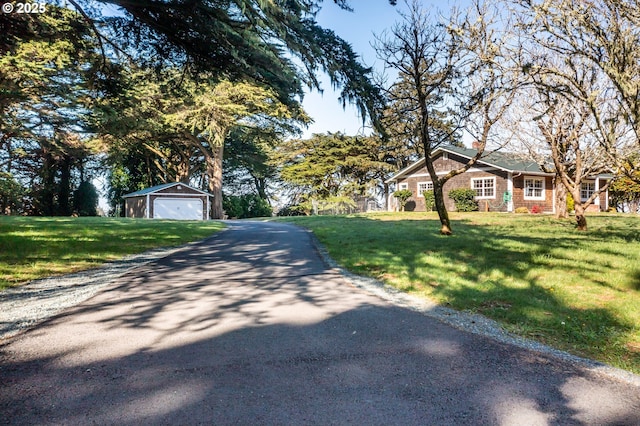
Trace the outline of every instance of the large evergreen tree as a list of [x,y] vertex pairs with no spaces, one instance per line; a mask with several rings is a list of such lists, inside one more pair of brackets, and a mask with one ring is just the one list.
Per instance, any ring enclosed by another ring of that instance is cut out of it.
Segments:
[[96,39],[85,21],[79,19],[76,13],[68,9],[48,5],[47,13],[34,14],[29,17],[2,16],[1,26],[14,35],[0,46],[0,140],[2,151],[1,163],[3,171],[30,185],[30,212],[38,214],[51,215],[58,214],[67,215],[72,212],[72,195],[75,186],[85,179],[87,160],[96,150],[87,137],[88,123],[87,117],[94,99],[102,89],[102,82],[109,67],[96,52]]
[[[376,88],[369,80],[371,69],[363,66],[349,44],[330,30],[320,27],[315,19],[323,0],[299,0],[277,1],[249,0],[208,0],[200,1],[170,0],[166,1],[144,0],[132,2],[127,0],[101,0],[101,3],[118,6],[121,15],[102,17],[96,11],[91,0],[69,1],[90,20],[110,50],[124,52],[153,65],[184,65],[191,70],[205,70],[216,77],[236,81],[244,81],[257,86],[267,86],[277,94],[281,102],[288,103],[303,95],[303,87],[320,88],[317,72],[327,72],[334,86],[340,88],[343,102],[354,103],[364,116],[379,107],[380,98]],[[341,8],[350,9],[347,0],[334,0]],[[102,29],[103,24],[108,24],[110,30]]]

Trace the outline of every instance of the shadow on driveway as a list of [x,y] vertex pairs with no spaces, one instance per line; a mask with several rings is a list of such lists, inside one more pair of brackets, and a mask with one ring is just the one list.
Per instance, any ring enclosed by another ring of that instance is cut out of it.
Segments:
[[0,419],[7,424],[440,424],[640,424],[640,388],[600,377],[557,359],[456,330],[424,315],[392,305],[351,286],[339,274],[324,265],[304,231],[289,225],[243,222],[209,240],[127,274],[105,292],[0,347]]

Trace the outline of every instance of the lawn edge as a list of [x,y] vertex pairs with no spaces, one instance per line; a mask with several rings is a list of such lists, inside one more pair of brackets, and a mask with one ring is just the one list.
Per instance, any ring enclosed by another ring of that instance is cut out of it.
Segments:
[[301,225],[293,224],[306,230],[309,234],[312,242],[325,263],[331,268],[336,270],[354,286],[377,296],[398,306],[409,309],[435,319],[462,331],[483,336],[502,343],[552,356],[557,359],[569,362],[594,374],[601,374],[640,387],[640,376],[629,371],[606,364],[602,362],[574,355],[541,343],[506,331],[500,323],[479,314],[460,311],[440,305],[428,298],[415,296],[401,291],[379,280],[355,274],[339,265],[330,255],[328,251],[312,230]]
[[[82,303],[103,291],[111,284],[132,270],[163,258],[213,237],[230,228],[226,226],[208,237],[178,245],[153,248],[137,254],[124,255],[121,259],[107,262],[95,267],[67,274],[53,276],[32,280],[20,285],[6,288],[0,291],[0,344],[29,330],[61,314],[66,310]],[[51,291],[59,293],[59,298],[52,297],[45,303],[39,300],[39,294],[44,291]],[[38,302],[38,309],[25,309],[28,305]]]

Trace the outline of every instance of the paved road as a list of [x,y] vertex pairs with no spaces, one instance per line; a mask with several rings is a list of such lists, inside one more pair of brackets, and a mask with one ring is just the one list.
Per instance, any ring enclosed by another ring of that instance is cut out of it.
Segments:
[[0,424],[236,424],[481,425],[640,424],[640,388],[589,372],[572,364],[455,329],[419,313],[393,305],[350,285],[341,275],[326,266],[316,252],[307,233],[287,224],[233,222],[231,228],[201,243],[128,273],[99,295],[0,346]]

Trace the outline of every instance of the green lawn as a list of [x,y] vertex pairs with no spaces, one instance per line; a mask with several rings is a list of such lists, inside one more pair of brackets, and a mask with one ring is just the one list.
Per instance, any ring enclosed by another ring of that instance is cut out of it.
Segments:
[[585,233],[577,232],[572,220],[557,220],[549,216],[481,213],[452,214],[454,235],[449,237],[438,235],[439,223],[435,213],[382,214],[329,217],[302,217],[285,219],[312,229],[333,258],[350,271],[377,278],[401,290],[426,297],[455,309],[480,313],[501,322],[508,330],[575,354],[602,361],[640,374],[640,217],[624,215],[594,215],[588,217],[590,230]]
[[62,274],[96,267],[105,262],[119,259],[127,255],[140,253],[153,248],[179,245],[207,237],[225,227],[220,222],[187,221],[173,221],[109,218],[45,218],[0,216],[0,289],[35,279],[58,274]]

